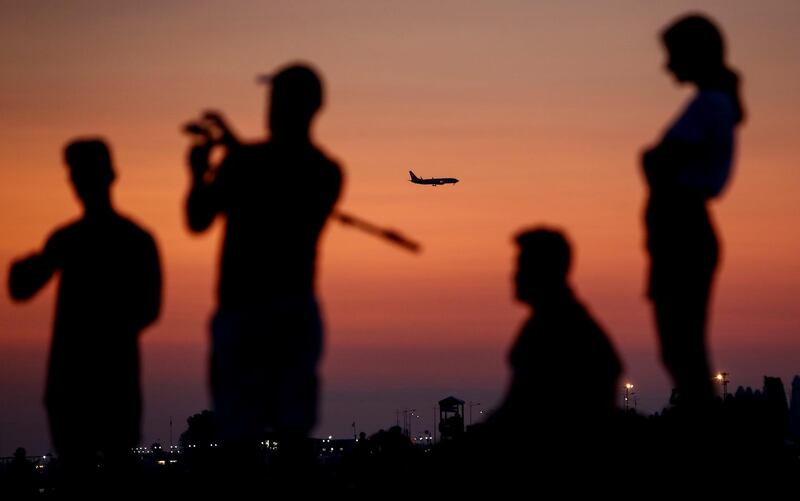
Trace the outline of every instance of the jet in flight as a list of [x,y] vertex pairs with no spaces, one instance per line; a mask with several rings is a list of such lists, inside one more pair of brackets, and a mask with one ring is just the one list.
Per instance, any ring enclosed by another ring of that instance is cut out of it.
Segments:
[[415,184],[430,185],[435,186],[447,184],[454,184],[460,181],[456,178],[430,178],[426,179],[418,177],[412,172],[414,171],[409,171],[410,177],[411,177],[410,182]]

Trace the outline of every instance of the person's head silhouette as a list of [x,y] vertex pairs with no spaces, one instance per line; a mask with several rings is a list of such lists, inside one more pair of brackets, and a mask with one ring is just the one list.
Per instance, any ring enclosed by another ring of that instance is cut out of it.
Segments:
[[735,98],[738,109],[738,122],[744,118],[743,106],[738,94],[739,76],[725,64],[725,46],[721,30],[707,17],[697,14],[692,14],[683,17],[672,23],[660,34],[668,53],[667,70],[674,75],[677,81],[683,83],[694,83],[700,88],[711,88],[728,92]]
[[322,105],[323,101],[323,88],[321,80],[316,71],[304,64],[292,64],[280,70],[268,79],[272,85],[268,116],[268,125],[273,137],[281,139],[304,139],[308,137],[310,126],[313,118]]
[[669,26],[661,35],[668,52],[669,58],[667,65],[667,69],[674,74],[677,80],[683,82],[697,82],[707,78],[709,74],[718,73],[724,66],[724,45],[721,33],[714,23],[702,15],[689,15],[678,20]]
[[72,142],[67,145],[64,151],[65,162],[70,172],[70,178],[75,190],[85,209],[88,212],[110,208],[110,186],[115,178],[110,152],[105,142],[100,139],[80,139]]
[[517,299],[525,303],[536,305],[559,296],[568,289],[567,278],[571,260],[570,246],[566,239],[560,232],[545,228],[536,228],[521,232],[515,238],[519,251],[515,281]]

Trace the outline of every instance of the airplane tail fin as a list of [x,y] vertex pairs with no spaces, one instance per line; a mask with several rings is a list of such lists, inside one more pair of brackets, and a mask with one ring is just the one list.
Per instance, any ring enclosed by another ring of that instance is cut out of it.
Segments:
[[413,173],[414,172],[410,170],[409,173],[412,181],[420,179]]

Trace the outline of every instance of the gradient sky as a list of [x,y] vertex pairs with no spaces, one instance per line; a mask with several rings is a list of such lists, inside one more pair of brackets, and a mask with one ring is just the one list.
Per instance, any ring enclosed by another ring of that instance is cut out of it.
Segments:
[[[50,449],[41,397],[54,303],[54,284],[26,305],[12,305],[5,287],[10,260],[40,247],[52,229],[79,214],[61,158],[64,143],[79,135],[102,135],[110,141],[119,176],[113,192],[118,208],[155,233],[166,275],[163,317],[142,338],[145,401],[144,440],[169,442],[169,415],[175,416],[175,442],[189,415],[209,406],[206,384],[207,326],[213,307],[221,223],[199,238],[187,233],[181,213],[188,182],[182,124],[209,107],[224,111],[244,138],[264,137],[265,93],[253,77],[296,59],[313,62],[324,76],[328,101],[315,126],[315,140],[345,167],[347,180],[340,208],[403,231],[423,242],[425,251],[416,257],[352,229],[329,224],[322,241],[318,285],[327,325],[322,414],[316,435],[349,436],[352,422],[367,433],[395,424],[397,409],[417,408],[416,429],[431,429],[434,402],[451,394],[476,403],[474,414],[497,405],[509,377],[504,357],[527,311],[512,301],[513,234],[522,227],[543,223],[564,228],[576,249],[573,285],[618,346],[642,411],[658,410],[669,397],[669,384],[657,357],[655,334],[643,294],[646,270],[641,216],[645,193],[637,163],[640,150],[654,141],[691,95],[663,72],[665,58],[657,33],[680,13],[698,10],[716,18],[728,38],[729,62],[743,73],[748,120],[741,129],[733,182],[713,209],[724,247],[711,325],[713,367],[728,371],[733,385],[760,386],[763,375],[781,376],[786,384],[800,369],[800,323],[795,302],[800,295],[800,176],[797,139],[800,128],[800,2],[791,1],[436,2],[214,2],[0,1],[0,282],[0,455],[10,455],[19,444],[38,454]],[[458,186],[434,188],[407,183],[409,168],[423,176],[459,176]],[[580,388],[563,388],[563,399],[580,399]],[[564,371],[581,371],[564,355]]]

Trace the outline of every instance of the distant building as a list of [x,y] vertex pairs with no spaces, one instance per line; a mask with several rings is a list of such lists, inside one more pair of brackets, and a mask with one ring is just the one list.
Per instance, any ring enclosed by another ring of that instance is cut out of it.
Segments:
[[465,402],[452,396],[439,401],[439,429],[442,441],[450,440],[464,433],[464,406]]
[[788,433],[789,419],[789,405],[787,401],[785,389],[781,379],[777,377],[764,376],[764,381],[763,394],[765,405],[765,409],[772,429],[784,439]]
[[326,439],[311,439],[315,449],[318,460],[321,464],[338,464],[343,458],[347,454],[354,450],[357,442],[356,440],[351,438],[345,439],[335,439],[331,436]]
[[800,375],[796,375],[793,379],[792,383],[789,419],[790,436],[795,440],[793,441],[800,443]]

